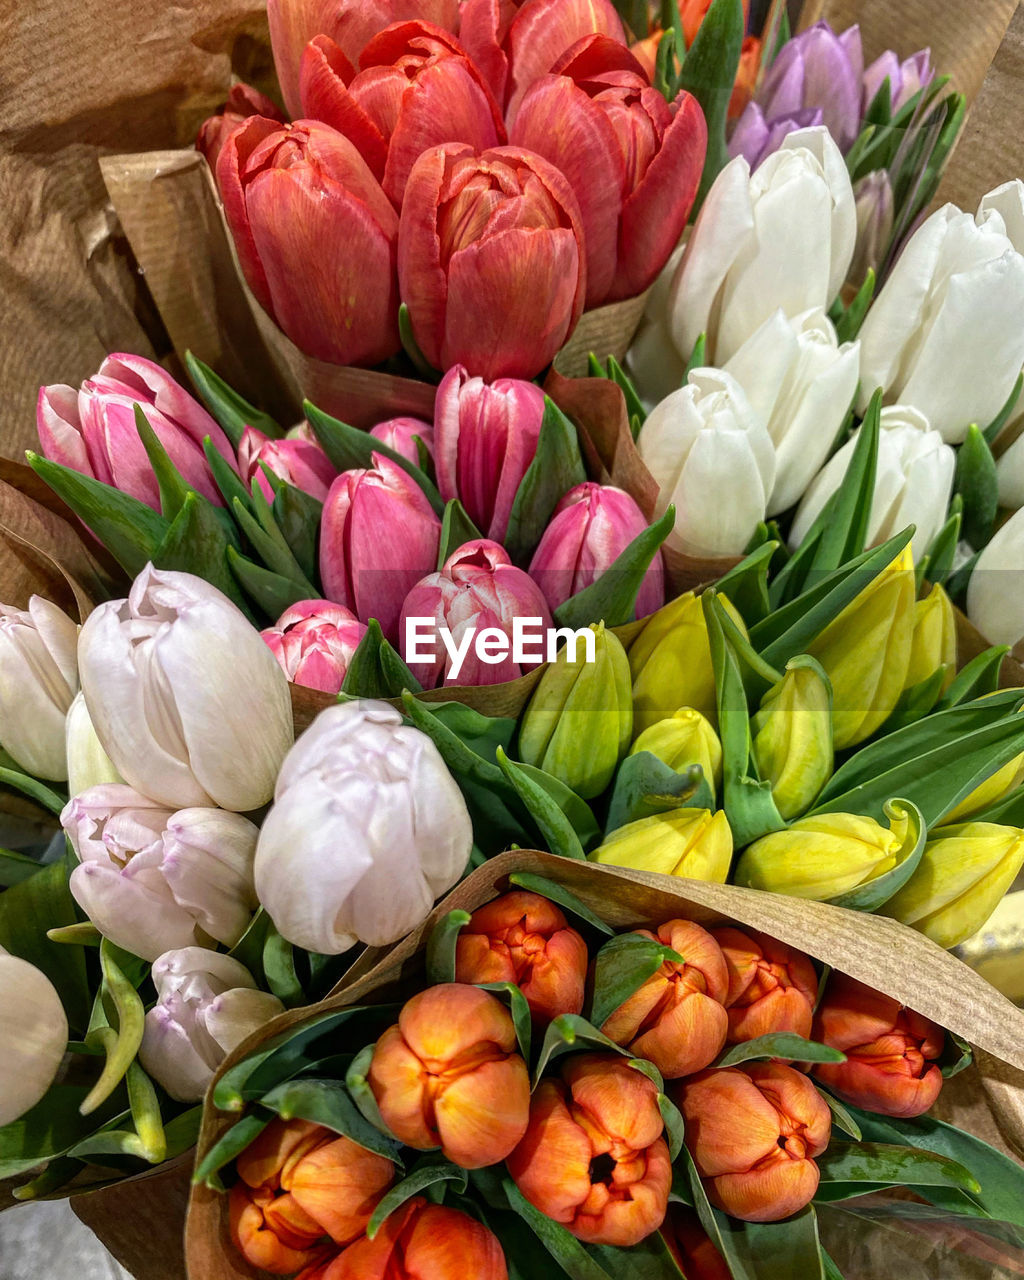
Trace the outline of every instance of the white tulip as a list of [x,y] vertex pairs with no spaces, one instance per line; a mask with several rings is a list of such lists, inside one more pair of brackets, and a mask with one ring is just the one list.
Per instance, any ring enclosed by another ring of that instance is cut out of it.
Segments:
[[28,961],[11,955],[0,947],[0,1127],[12,1123],[41,1101],[55,1078],[64,1056],[68,1038],[68,1023],[59,995],[47,976]]
[[284,1010],[279,998],[258,990],[250,972],[234,958],[194,946],[166,952],[155,960],[151,973],[159,1000],[147,1014],[139,1058],[144,1069],[177,1101],[194,1102],[201,1100],[221,1061],[246,1037]]
[[1014,646],[1024,635],[1024,508],[1017,510],[998,530],[982,552],[971,575],[967,595],[967,611],[970,619],[991,644]]
[[94,786],[119,783],[123,780],[104,750],[95,732],[83,695],[80,691],[74,699],[68,712],[65,723],[68,793],[71,798]]
[[887,401],[915,406],[948,443],[961,443],[970,425],[988,426],[1004,405],[1024,362],[1024,186],[1019,179],[993,191],[983,199],[975,217],[948,203],[929,217],[907,243],[861,328],[861,412],[876,389],[882,387]]
[[399,939],[424,920],[438,897],[451,888],[464,871],[472,848],[472,826],[463,796],[433,742],[419,730],[403,724],[401,714],[381,701],[355,701],[325,709],[291,750],[281,770],[274,801],[261,830],[255,864],[257,896],[281,934],[291,943],[318,953],[337,954],[359,942],[384,946]]
[[668,545],[695,556],[740,556],[764,515],[776,474],[775,451],[764,423],[752,408],[738,381],[724,370],[705,368],[691,371],[687,385],[664,399],[649,416],[637,440],[640,455],[660,487],[656,510],[660,517],[671,503],[676,507],[675,528]]
[[257,905],[252,873],[258,829],[240,814],[209,808],[191,808],[173,812],[124,785],[95,786],[72,799],[61,814],[61,822],[81,863],[71,873],[70,886],[73,896],[101,933],[122,948],[151,961],[167,950],[216,941],[232,946],[244,932]]
[[822,309],[815,308],[790,319],[779,309],[750,337],[724,367],[743,388],[755,413],[765,422],[776,452],[776,477],[767,507],[768,517],[783,513],[797,502],[830,453],[856,392],[859,374],[859,343],[839,343],[833,326]]
[[[1022,392],[997,442],[1004,450],[996,460],[999,500],[1001,506],[1014,510],[1024,506],[1024,430],[1021,423],[1024,418],[1024,392]],[[1012,443],[1007,446],[1004,442],[1011,439]]]
[[[913,524],[917,528],[911,545],[914,558],[920,560],[946,521],[955,471],[955,454],[919,411],[907,406],[891,406],[882,410],[875,486],[867,536],[868,545],[880,543]],[[792,547],[799,546],[828,499],[841,486],[853,454],[857,431],[813,480],[798,510],[789,536]]]
[[78,627],[59,607],[38,596],[32,596],[27,612],[0,603],[0,744],[24,771],[37,778],[62,781],[67,778],[64,721],[79,686],[76,659]]
[[254,810],[269,801],[280,765],[293,739],[291,700],[286,676],[258,632],[227,597],[197,576],[146,567],[134,582],[127,600],[108,602],[95,610],[81,630],[78,656],[83,691],[98,739],[120,773],[133,788],[172,808],[214,805],[238,812]]

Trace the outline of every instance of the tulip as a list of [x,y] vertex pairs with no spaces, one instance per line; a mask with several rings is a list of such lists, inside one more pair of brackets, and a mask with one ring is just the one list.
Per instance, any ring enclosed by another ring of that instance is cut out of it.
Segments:
[[140,356],[119,353],[106,356],[95,376],[84,381],[79,390],[63,384],[41,387],[37,404],[37,428],[42,453],[49,459],[112,486],[160,511],[159,485],[136,426],[136,406],[141,407],[148,422],[180,474],[197,492],[218,505],[223,504],[203,451],[203,440],[209,437],[214,448],[234,470],[234,455],[227,438],[212,416],[158,365]]
[[300,69],[302,56],[308,44],[322,33],[338,44],[350,63],[357,63],[361,52],[376,34],[393,24],[412,19],[421,19],[449,31],[457,30],[459,22],[459,0],[308,0],[268,0],[267,10],[273,56],[286,107],[293,117],[301,116]]
[[0,1127],[11,1124],[42,1101],[55,1078],[63,1060],[69,1033],[67,1020],[59,995],[49,979],[40,969],[22,958],[10,955],[0,946],[0,1044],[3,1048],[0,1070]]
[[[502,638],[513,637],[516,619],[523,618],[544,629],[553,625],[542,592],[526,572],[515,567],[502,547],[484,538],[464,544],[451,555],[439,572],[427,576],[410,591],[402,607],[401,628],[405,660],[426,689],[443,684],[483,685],[514,680],[544,660],[540,649],[524,648],[524,653],[537,654],[520,663]],[[434,638],[418,636],[417,645],[432,644],[429,658],[421,646],[414,649],[409,637],[414,619],[434,622]],[[487,654],[483,645],[469,649],[475,633],[477,640],[497,641],[499,653]],[[443,647],[438,647],[437,631],[445,626],[450,634],[443,636]],[[523,637],[526,645],[537,643],[535,630]]]
[[728,154],[733,158],[743,155],[753,173],[766,158],[778,150],[783,141],[791,132],[823,125],[823,112],[820,106],[804,108],[773,116],[769,121],[756,101],[751,101],[744,108],[728,139]]
[[895,213],[892,187],[888,170],[877,170],[867,174],[854,185],[854,192],[857,226],[857,243],[847,279],[858,288],[865,280],[870,269],[879,275],[892,242]]
[[275,627],[262,631],[261,635],[287,676],[289,682],[334,695],[340,692],[353,656],[366,632],[366,628],[348,608],[322,600],[310,600],[294,604],[282,614]]
[[827,22],[817,22],[783,45],[771,66],[758,92],[758,100],[769,120],[801,109],[818,108],[822,111],[823,122],[843,153],[849,150],[860,131],[863,66],[863,57],[859,28],[855,24],[837,35]]
[[257,895],[281,934],[293,944],[323,954],[339,954],[361,941],[369,945],[390,945],[424,920],[436,898],[451,888],[465,870],[472,845],[471,822],[462,795],[432,741],[417,729],[403,724],[401,714],[382,702],[363,700],[325,709],[284,760],[275,792],[275,802],[263,823],[254,864]]
[[901,61],[892,50],[886,50],[863,71],[863,105],[866,112],[887,79],[889,84],[889,104],[893,115],[922,89],[927,87],[934,80],[935,70],[931,63],[930,50],[924,49]]
[[750,845],[741,855],[734,877],[735,883],[775,893],[821,901],[836,897],[873,880],[894,868],[906,834],[907,821],[905,817],[894,820],[892,829],[888,830],[870,817],[840,813],[828,813],[800,819],[785,830],[767,835]]
[[348,1247],[318,1275],[314,1280],[454,1280],[462,1275],[476,1280],[508,1280],[508,1272],[502,1248],[496,1236],[479,1221],[456,1209],[429,1203],[423,1197],[415,1197],[391,1214],[384,1222],[372,1241],[364,1237]]
[[782,679],[765,695],[758,713],[752,719],[753,754],[759,777],[771,783],[772,797],[780,816],[787,820],[797,817],[809,808],[833,772],[832,718],[833,712],[831,690],[819,667],[805,663],[789,664]]
[[197,946],[168,951],[156,958],[151,971],[158,1001],[146,1015],[144,1033],[138,1056],[143,1067],[174,1099],[183,1102],[199,1102],[223,1059],[254,1031],[285,1009],[276,996],[259,990],[249,971],[236,959]]
[[728,121],[736,121],[750,103],[761,70],[762,40],[758,37],[751,35],[745,35],[742,41],[739,62],[728,106],[727,117]]
[[[741,555],[765,515],[776,477],[776,451],[762,419],[755,413],[738,381],[725,371],[707,368],[691,371],[687,384],[656,406],[639,433],[639,455],[660,487],[655,512],[660,517],[671,503],[676,507],[675,529],[669,541],[686,554],[709,557]],[[730,500],[721,500],[727,488]]]
[[579,197],[585,243],[588,308],[634,296],[649,288],[683,233],[699,184],[706,151],[707,131],[700,105],[689,93],[681,92],[671,104],[651,84],[641,65],[617,39],[596,34],[575,45],[527,90],[511,120],[510,143],[541,155],[565,174]]
[[571,334],[582,311],[586,288],[586,264],[579,204],[567,179],[544,159],[517,147],[498,147],[478,153],[464,144],[450,144],[429,149],[416,161],[407,185],[399,230],[398,267],[401,296],[407,306],[414,339],[430,365],[447,370],[460,363],[488,382],[504,377],[531,379],[549,364]]
[[680,961],[668,960],[602,1024],[602,1033],[627,1048],[631,1056],[649,1060],[667,1080],[683,1077],[707,1067],[719,1054],[726,1041],[728,1018],[724,1005],[729,986],[729,973],[720,947],[711,934],[693,922],[676,919],[659,926],[656,934],[643,929],[634,932],[669,947],[684,959]]
[[665,1217],[672,1176],[670,1159],[654,1083],[620,1056],[605,1054],[577,1054],[568,1059],[559,1079],[544,1079],[534,1092],[526,1134],[508,1160],[508,1169],[520,1191],[535,1207],[587,1243],[630,1248],[658,1229]]
[[377,424],[370,430],[369,434],[413,464],[420,466],[422,461],[417,439],[422,445],[429,460],[434,457],[434,428],[432,424],[415,418],[399,417]]
[[577,650],[571,660],[566,646],[546,669],[525,710],[519,728],[519,746],[522,759],[562,781],[584,799],[596,797],[606,789],[631,741],[633,717],[629,663],[621,642],[601,624],[595,624],[595,661],[590,661]]
[[77,693],[79,680],[76,661],[78,627],[59,607],[38,596],[32,596],[27,612],[0,603],[0,745],[22,770],[35,777],[61,781],[68,777],[65,744],[65,718]]
[[547,1023],[562,1014],[578,1014],[582,1011],[588,960],[586,944],[579,932],[569,926],[562,911],[545,897],[516,889],[475,910],[469,923],[459,934],[456,952],[456,980],[461,983],[480,984],[511,981],[521,989],[537,1023]]
[[661,1232],[665,1243],[683,1274],[689,1280],[733,1280],[732,1273],[714,1244],[701,1225],[695,1211],[677,1202],[672,1202],[669,1207],[669,1211]]
[[354,144],[326,124],[303,120],[288,127],[256,116],[236,129],[225,142],[217,164],[217,181],[244,277],[259,303],[302,352],[317,359],[343,365],[376,365],[399,350],[396,268],[398,216]]
[[942,1088],[943,1076],[935,1061],[943,1052],[945,1036],[940,1027],[886,995],[872,990],[844,974],[833,974],[815,1017],[814,1038],[846,1054],[847,1062],[815,1065],[814,1074],[828,1089],[850,1104],[885,1115],[910,1118],[924,1114],[933,1104]]
[[1024,305],[1024,182],[1016,179],[983,197],[976,218],[948,203],[930,216],[907,242],[861,328],[861,412],[877,387],[883,388],[887,404],[895,402],[916,407],[948,444],[962,443],[971,423],[984,427],[995,418],[1007,400],[1024,362],[1024,329],[1016,322]]
[[916,929],[947,949],[956,947],[983,928],[1024,865],[1024,834],[1019,829],[986,822],[969,822],[961,826],[941,826],[927,844],[920,863],[910,879],[882,909],[884,913]]
[[1007,797],[1024,779],[1024,754],[1020,754],[1004,765],[982,782],[962,801],[941,819],[944,825],[954,825],[984,811]]
[[[922,558],[946,521],[956,467],[955,452],[917,409],[907,406],[891,406],[882,410],[876,477],[867,536],[869,546],[886,540],[914,523],[916,531],[911,545],[915,558]],[[790,543],[799,547],[831,495],[841,487],[856,446],[857,432],[829,461],[807,486],[791,529]]]
[[258,829],[242,815],[203,807],[173,812],[122,784],[93,787],[71,800],[61,814],[61,823],[81,863],[71,872],[71,894],[103,935],[131,953],[151,961],[164,952],[218,941],[230,947],[241,938],[257,905],[253,882],[253,865]]
[[637,820],[606,834],[604,842],[590,857],[593,862],[660,874],[721,883],[726,883],[733,852],[732,833],[724,811],[682,808]]
[[[587,482],[570,489],[559,502],[531,560],[530,575],[539,585],[553,611],[574,595],[591,585],[609,569],[617,558],[649,525],[634,498],[618,488]],[[664,604],[664,579],[662,558],[659,550],[646,573],[637,595],[635,617],[646,618]]]
[[728,1042],[733,1043],[747,1042],[772,1033],[789,1032],[806,1038],[810,1036],[819,980],[813,966],[806,955],[767,935],[727,926],[711,931],[722,951],[728,971],[728,989],[724,1001],[728,1015]]
[[319,444],[301,438],[273,440],[255,428],[246,427],[239,445],[238,458],[240,474],[248,484],[257,483],[268,502],[273,502],[275,494],[274,488],[264,469],[268,469],[279,479],[323,502],[337,473]]
[[707,1070],[681,1083],[676,1096],[686,1121],[686,1142],[712,1203],[733,1217],[752,1222],[770,1222],[786,1218],[803,1208],[816,1193],[820,1176],[814,1158],[825,1150],[831,1134],[830,1108],[808,1078],[786,1065],[759,1061],[739,1068]]
[[700,767],[704,778],[714,794],[721,785],[723,752],[720,741],[709,721],[699,712],[690,707],[683,707],[668,718],[658,721],[642,732],[635,740],[629,754],[634,755],[645,751],[651,753],[675,771],[682,772],[694,764]]
[[945,692],[954,678],[957,670],[957,627],[955,613],[948,595],[941,585],[933,583],[927,596],[915,602],[911,654],[905,687],[908,691],[923,682],[931,679],[938,670],[945,671],[939,693]]
[[351,610],[364,624],[375,618],[388,639],[393,642],[398,638],[398,622],[404,599],[412,587],[436,566],[442,524],[416,481],[404,469],[381,454],[372,453],[372,468],[347,471],[336,478],[326,496],[320,538],[320,575],[327,597]]
[[999,437],[1000,444],[1011,437],[1015,436],[996,460],[999,505],[1012,511],[1018,510],[1024,503],[1024,434],[1016,434],[1024,407],[1022,400],[1018,399],[1016,412]]
[[242,83],[231,85],[224,107],[218,113],[206,119],[200,127],[196,141],[196,149],[204,155],[211,169],[215,171],[218,157],[228,136],[248,118],[258,116],[284,123],[284,116],[272,101],[252,86]]
[[754,414],[765,424],[776,453],[775,481],[767,503],[767,515],[775,516],[794,506],[828,457],[857,390],[859,371],[859,346],[857,342],[839,344],[834,327],[822,309],[814,309],[789,320],[780,309],[764,323],[727,363],[724,370],[733,376],[745,392]]
[[981,553],[970,578],[967,595],[967,613],[974,624],[992,644],[1016,645],[1024,635],[1024,593],[1021,582],[1021,567],[1024,555],[1024,509],[1017,511],[1001,526]]
[[219,590],[191,574],[153,569],[150,564],[136,577],[127,599],[100,604],[82,627],[78,648],[82,689],[99,741],[126,783],[158,803],[173,808],[215,805],[241,813],[257,809],[271,798],[279,767],[293,740],[291,701],[286,678],[257,631]]
[[71,800],[91,787],[124,782],[100,744],[86,706],[83,693],[78,693],[72,702],[65,721],[68,793]]
[[489,384],[479,377],[472,377],[462,365],[450,369],[438,388],[435,406],[435,439],[438,488],[445,502],[458,497],[471,520],[489,537],[499,541],[505,537],[513,504],[523,478],[534,459],[545,410],[545,396],[535,384],[505,377]]
[[511,1016],[499,1000],[481,988],[453,983],[428,988],[405,1002],[397,1022],[377,1040],[367,1077],[385,1124],[401,1142],[418,1150],[440,1150],[445,1158],[467,1169],[481,1168],[505,1160],[526,1132],[530,1101],[528,1066],[516,1050],[516,1036]]

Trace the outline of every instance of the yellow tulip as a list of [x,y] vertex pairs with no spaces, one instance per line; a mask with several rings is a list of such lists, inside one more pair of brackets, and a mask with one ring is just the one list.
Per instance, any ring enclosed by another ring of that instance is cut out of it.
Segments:
[[672,716],[657,722],[642,732],[633,744],[629,755],[648,752],[679,773],[693,765],[699,765],[713,793],[720,787],[722,778],[722,747],[716,732],[707,718],[694,708],[684,707],[675,712]]
[[819,667],[796,659],[789,664],[783,678],[764,697],[760,709],[751,722],[754,755],[760,778],[771,783],[773,798],[780,815],[787,820],[797,817],[809,808],[831,775],[833,767],[831,690]]
[[927,596],[914,604],[914,611],[910,661],[904,687],[909,689],[931,678],[936,670],[944,667],[945,673],[941,693],[947,689],[955,676],[957,659],[957,643],[955,615],[951,601],[941,585],[935,583]]
[[727,881],[733,850],[732,833],[724,812],[682,808],[632,822],[610,833],[603,844],[590,856],[594,862],[637,870],[720,883]]

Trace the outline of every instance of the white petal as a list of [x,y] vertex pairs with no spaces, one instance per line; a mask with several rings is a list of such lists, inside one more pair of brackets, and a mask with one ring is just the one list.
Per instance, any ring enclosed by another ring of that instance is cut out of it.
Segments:
[[169,1010],[158,1004],[146,1014],[143,1037],[138,1056],[145,1071],[163,1087],[172,1098],[182,1102],[197,1102],[201,1100],[215,1072],[215,1066],[207,1063],[197,1050],[184,1027],[177,1021]]
[[1018,178],[1003,184],[985,195],[980,202],[977,221],[981,222],[985,214],[992,210],[997,211],[1001,219],[1006,235],[1017,251],[1024,254],[1024,181]]
[[1020,435],[997,461],[997,473],[999,489],[999,501],[1001,506],[1016,510],[1024,506],[1024,435]]
[[161,870],[176,901],[196,919],[209,936],[229,946],[234,945],[244,932],[257,905],[252,869],[259,829],[241,815],[208,809],[187,809],[179,812],[169,821],[164,838]]
[[278,998],[269,993],[241,988],[226,991],[204,1007],[199,1016],[208,1033],[223,1051],[225,1056],[232,1051],[250,1035],[283,1011],[285,1007]]
[[830,251],[830,271],[826,306],[830,305],[838,295],[847,276],[856,245],[857,228],[856,209],[851,181],[846,163],[838,146],[828,129],[823,126],[814,126],[790,132],[781,144],[781,149],[791,150],[805,148],[813,154],[818,162],[831,196],[832,208],[829,243]]
[[159,998],[188,989],[201,992],[211,997],[229,989],[242,988],[256,989],[256,984],[248,969],[233,957],[199,946],[192,945],[162,953],[153,963],[152,979]]
[[970,580],[967,597],[967,610],[971,620],[991,644],[1015,645],[1024,635],[1024,509],[1016,512],[997,532],[981,554]]
[[83,694],[79,693],[75,698],[67,715],[65,724],[68,792],[72,798],[94,786],[123,783],[123,779],[102,747],[94,729]]
[[67,1018],[56,990],[44,973],[26,960],[0,952],[0,1063],[0,1126],[10,1124],[41,1101],[53,1081],[64,1057],[68,1037]]
[[103,935],[122,948],[143,959],[152,961],[167,951],[196,943],[195,921],[190,914],[176,905],[169,890],[162,894],[154,892],[151,887],[112,868],[91,861],[82,863],[71,872],[70,887],[75,900]]
[[708,431],[702,433],[692,448],[680,482],[675,492],[677,507],[676,531],[683,550],[697,555],[720,556],[741,555],[765,513],[766,495],[759,468],[746,432],[732,430]]
[[779,307],[733,355],[722,368],[737,380],[742,387],[752,408],[765,424],[770,424],[780,392],[798,353],[798,340],[794,327],[787,318],[783,310]]

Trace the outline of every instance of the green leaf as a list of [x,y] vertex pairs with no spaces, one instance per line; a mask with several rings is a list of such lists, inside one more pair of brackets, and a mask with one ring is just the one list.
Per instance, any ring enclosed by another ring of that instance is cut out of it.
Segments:
[[992,694],[998,689],[1001,667],[1006,654],[1010,652],[1009,646],[993,646],[975,657],[961,669],[937,704],[937,710],[944,710]]
[[496,753],[499,766],[536,824],[550,851],[556,855],[581,860],[585,858],[584,850],[576,831],[563,810],[547,789],[540,785],[523,766],[510,760],[502,748],[498,748]]
[[712,790],[699,765],[693,765],[681,771],[676,771],[650,752],[642,751],[625,757],[617,770],[605,827],[606,834],[637,820],[682,807],[715,809],[715,800]]
[[509,876],[510,883],[551,900],[603,934],[614,936],[612,928],[602,920],[568,890],[558,883],[528,872],[514,872]]
[[566,415],[546,395],[544,412],[535,455],[516,493],[510,514],[504,544],[511,558],[518,563],[526,560],[537,545],[559,500],[571,489],[587,479],[580,452],[576,428]]
[[869,268],[866,276],[856,295],[845,309],[836,327],[837,339],[840,344],[852,341],[857,337],[874,296],[876,284],[876,275],[874,269]]
[[446,505],[444,511],[437,563],[437,569],[441,570],[448,559],[455,551],[468,542],[480,540],[483,536],[470,519],[459,499],[453,498]]
[[816,1216],[812,1206],[807,1206],[797,1214],[780,1222],[758,1223],[741,1222],[715,1210],[713,1215],[718,1222],[722,1252],[735,1280],[776,1280],[780,1277],[791,1277],[795,1280],[823,1280],[824,1270]]
[[710,7],[686,56],[676,87],[694,95],[702,108],[708,127],[707,155],[694,211],[699,208],[718,174],[729,160],[726,138],[729,105],[739,64],[745,28],[742,0],[714,0]]
[[675,508],[670,505],[661,519],[641,532],[594,582],[561,604],[554,612],[555,625],[578,629],[601,621],[609,628],[623,625],[635,619],[637,597],[648,569],[674,526]]
[[646,420],[647,412],[632,380],[619,363],[614,355],[609,355],[607,362],[608,372],[607,377],[618,385],[622,391],[626,402],[627,412],[630,419],[639,418],[641,424]]
[[341,1082],[337,1080],[300,1078],[284,1082],[262,1097],[260,1105],[274,1112],[286,1121],[298,1119],[325,1126],[334,1132],[346,1137],[361,1147],[401,1165],[401,1144],[378,1129],[363,1116]]
[[897,864],[888,872],[829,900],[830,904],[848,909],[875,912],[908,882],[920,863],[927,838],[927,826],[919,808],[911,802],[904,799],[893,799],[885,804],[885,816],[894,821],[904,814],[908,819],[908,830],[905,840],[896,854]]
[[471,914],[459,908],[449,912],[436,923],[428,937],[426,949],[426,971],[428,982],[434,984],[454,983],[456,971],[456,954],[458,939],[462,929],[471,922]]
[[987,443],[993,445],[1013,413],[1024,387],[1024,372],[1022,372],[1015,383],[1006,402],[991,423],[984,429],[983,434]]
[[195,387],[211,413],[224,431],[233,447],[237,449],[246,426],[250,426],[273,438],[280,438],[286,433],[273,418],[259,410],[233,389],[208,366],[193,355],[189,350],[185,352],[185,362]]
[[909,1186],[932,1185],[952,1187],[975,1193],[981,1190],[976,1178],[961,1164],[943,1155],[905,1145],[871,1143],[849,1143],[832,1141],[826,1151],[817,1160],[821,1181],[858,1182]]
[[227,562],[233,576],[248,598],[266,618],[275,623],[284,612],[293,605],[308,598],[303,589],[297,582],[265,569],[238,553],[232,546],[227,551]]
[[229,1128],[208,1150],[195,1169],[192,1179],[194,1185],[204,1184],[214,1190],[224,1190],[217,1173],[236,1158],[252,1143],[274,1118],[273,1112],[254,1109]]
[[408,306],[404,302],[399,305],[398,320],[399,335],[402,347],[420,378],[428,382],[437,383],[440,379],[439,371],[432,366],[416,340]]
[[948,519],[930,545],[922,563],[923,575],[928,581],[942,585],[946,582],[952,570],[956,551],[960,538],[962,519],[962,500],[955,500],[951,507]]
[[385,1136],[389,1138],[394,1137],[382,1119],[376,1099],[368,1080],[368,1074],[374,1051],[374,1045],[367,1045],[355,1056],[346,1073],[345,1086],[362,1116]]
[[681,962],[683,958],[664,944],[638,933],[625,933],[611,938],[600,948],[594,963],[593,991],[590,1020],[598,1028],[650,978],[655,974],[666,961]]
[[132,1061],[127,1070],[126,1079],[130,1108],[136,1136],[140,1146],[140,1156],[151,1164],[160,1164],[167,1158],[167,1140],[162,1120],[160,1106],[154,1085],[139,1063]]
[[289,1008],[300,1005],[306,1001],[302,985],[296,972],[293,945],[281,936],[272,923],[266,931],[262,956],[262,966],[269,990]]
[[562,812],[585,850],[597,844],[603,833],[602,828],[589,804],[580,797],[568,785],[539,767],[522,762],[516,762],[517,769],[551,798]]
[[[145,1009],[136,989],[118,964],[113,945],[106,939],[102,940],[99,951],[102,981],[93,1016],[96,1026],[90,1028],[85,1041],[99,1043],[104,1049],[106,1060],[100,1076],[81,1105],[82,1115],[90,1115],[106,1102],[123,1079],[135,1059],[142,1041],[144,1027]],[[108,1022],[102,1005],[107,999],[111,1004],[116,1024]]]
[[531,1052],[532,1026],[532,1017],[529,1005],[524,994],[517,984],[510,982],[476,984],[484,990],[493,994],[508,1006],[516,1032],[520,1053],[525,1062],[529,1063]]
[[977,425],[971,424],[957,454],[954,491],[963,498],[963,535],[975,550],[981,550],[991,538],[999,506],[998,483],[995,460],[990,447]]
[[769,571],[774,557],[780,546],[779,541],[768,538],[747,554],[741,562],[719,579],[715,586],[716,592],[726,597],[734,606],[748,625],[753,625],[767,617],[771,610],[768,583]]
[[379,1201],[366,1227],[366,1234],[369,1239],[373,1239],[386,1219],[410,1199],[429,1187],[441,1182],[454,1182],[460,1192],[465,1191],[468,1180],[467,1171],[442,1158],[431,1155],[421,1159],[406,1177],[393,1186]]
[[38,1104],[15,1121],[0,1128],[0,1179],[12,1178],[36,1169],[45,1161],[61,1157],[93,1133],[107,1125],[120,1126],[131,1118],[123,1091],[96,1115],[86,1118],[81,1115],[80,1106],[86,1094],[86,1088],[60,1083],[52,1085]]
[[572,1280],[613,1280],[612,1276],[592,1258],[582,1244],[563,1227],[531,1204],[517,1188],[511,1178],[504,1177],[502,1183],[510,1208],[524,1219],[556,1262]]
[[152,557],[154,565],[159,568],[196,574],[220,590],[251,619],[251,614],[231,570],[230,557],[236,548],[214,506],[192,490],[186,496],[163,541]]
[[565,1054],[585,1049],[616,1053],[628,1057],[627,1051],[604,1035],[589,1021],[577,1015],[565,1014],[554,1018],[547,1028],[534,1074],[534,1087],[552,1063]]
[[694,369],[704,367],[707,362],[706,358],[707,348],[707,333],[701,333],[698,337],[685,367],[681,386],[687,385],[690,374]]
[[411,694],[421,691],[422,686],[390,643],[386,640],[376,619],[371,619],[365,633],[352,658],[342,685],[342,693],[364,698],[387,698],[403,696],[407,692]]
[[724,1053],[713,1065],[718,1068],[732,1067],[748,1061],[779,1058],[797,1062],[838,1063],[846,1061],[846,1055],[831,1047],[790,1032],[777,1032],[735,1045]]
[[[681,1112],[662,1090],[658,1097],[659,1110],[665,1125],[665,1134],[669,1149],[670,1159],[674,1162],[678,1157],[684,1145],[684,1137],[685,1131],[683,1118]],[[630,1064],[638,1066],[639,1062]]]
[[663,30],[662,38],[659,42],[655,57],[655,73],[651,85],[657,89],[668,102],[673,102],[676,95],[675,51],[676,27],[670,26]]
[[[318,547],[323,508],[323,503],[297,487],[278,480],[272,509],[274,518],[304,577],[311,583],[318,580]],[[314,591],[314,597],[320,593]]]
[[859,1143],[862,1139],[862,1133],[860,1127],[847,1108],[834,1096],[818,1086],[818,1091],[827,1103],[832,1114],[833,1129],[838,1128]]
[[42,869],[43,864],[38,860],[12,850],[0,849],[0,887],[5,888],[20,883],[34,875]]
[[236,498],[233,507],[236,520],[266,569],[293,584],[301,594],[300,599],[317,598],[317,591],[304,575],[287,542],[272,517],[269,505],[258,486],[254,486],[252,500],[248,505]]
[[940,1058],[941,1073],[946,1080],[955,1076],[973,1064],[973,1051],[969,1043],[955,1033],[947,1031],[945,1048]]
[[462,743],[473,751],[492,760],[497,747],[508,748],[515,733],[516,721],[513,717],[497,717],[489,716],[459,702],[432,702],[429,706],[429,713],[432,718],[457,736]]
[[135,425],[158,483],[162,514],[169,520],[173,521],[180,511],[186,496],[195,491],[179,473],[147,419],[142,405],[136,402],[134,406]]
[[211,439],[208,435],[204,440],[203,447],[209,468],[228,510],[233,510],[233,503],[236,499],[242,502],[247,508],[251,509],[251,494],[237,473],[212,443]]
[[18,770],[0,766],[0,784],[16,790],[29,797],[58,818],[67,803],[66,799],[44,783]]

